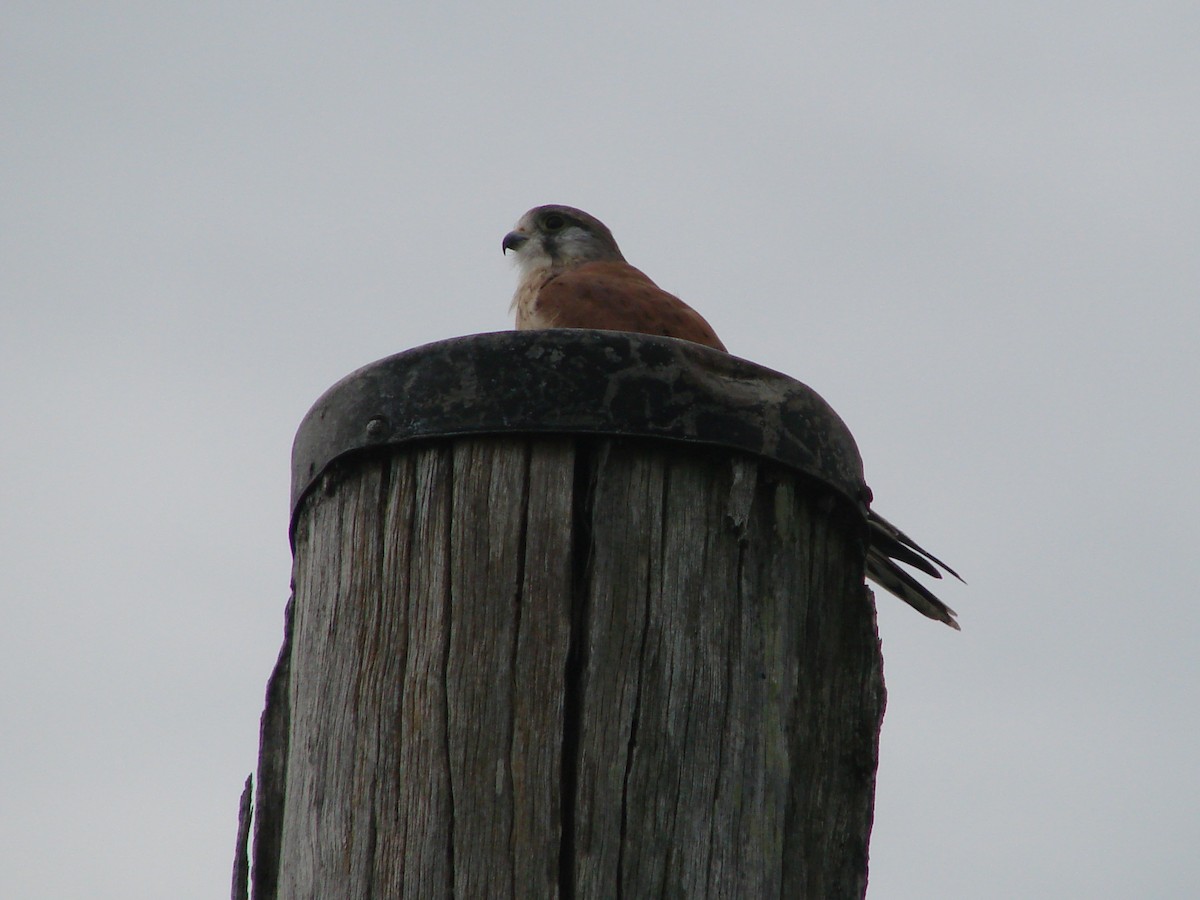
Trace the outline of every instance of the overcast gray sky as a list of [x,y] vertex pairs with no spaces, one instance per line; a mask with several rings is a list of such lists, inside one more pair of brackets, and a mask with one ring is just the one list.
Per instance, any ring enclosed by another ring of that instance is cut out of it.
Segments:
[[287,533],[290,441],[304,412],[328,385],[368,361],[440,338],[506,328],[514,278],[499,239],[527,207],[552,201],[581,206],[610,224],[630,261],[704,313],[733,353],[791,374],[823,394],[857,435],[878,509],[960,570],[971,584],[944,590],[965,628],[959,635],[879,597],[888,693],[871,860],[871,898],[1182,898],[1200,879],[1197,556],[1200,231],[1200,6],[1192,2],[816,3],[10,3],[1,14],[0,271],[0,602],[0,896],[206,899],[227,892],[239,790],[255,763],[264,685],[279,645],[290,563]]

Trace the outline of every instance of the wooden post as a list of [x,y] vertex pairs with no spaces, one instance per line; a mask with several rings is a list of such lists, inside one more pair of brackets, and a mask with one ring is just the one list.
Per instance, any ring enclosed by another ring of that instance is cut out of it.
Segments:
[[361,370],[331,389],[305,418],[294,452],[294,595],[263,721],[251,889],[254,900],[305,897],[863,897],[884,691],[872,599],[863,582],[865,488],[854,443],[836,415],[808,388],[769,370],[685,342],[601,331],[486,334],[418,348]]

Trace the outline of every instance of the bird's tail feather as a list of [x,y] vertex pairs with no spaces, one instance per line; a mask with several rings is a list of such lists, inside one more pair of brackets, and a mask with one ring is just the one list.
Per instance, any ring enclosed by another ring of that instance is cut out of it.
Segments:
[[960,580],[964,580],[952,568],[919,546],[903,532],[872,511],[868,514],[869,542],[866,564],[866,576],[926,616],[961,630],[955,619],[956,613],[908,573],[896,565],[896,561],[902,562],[936,578],[942,577],[939,567]]

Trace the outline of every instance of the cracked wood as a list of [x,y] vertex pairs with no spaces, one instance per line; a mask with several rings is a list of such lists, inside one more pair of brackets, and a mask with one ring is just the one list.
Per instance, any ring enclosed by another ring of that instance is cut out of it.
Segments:
[[[262,752],[284,762],[259,790],[258,807],[272,810],[273,834],[256,833],[254,897],[571,897],[714,896],[862,897],[865,885],[883,687],[872,600],[862,581],[862,534],[837,497],[788,469],[743,455],[634,440],[505,437],[449,440],[358,457],[332,469],[305,501],[296,520],[295,602],[288,659],[280,662],[287,688]],[[274,858],[259,860],[259,840]]]

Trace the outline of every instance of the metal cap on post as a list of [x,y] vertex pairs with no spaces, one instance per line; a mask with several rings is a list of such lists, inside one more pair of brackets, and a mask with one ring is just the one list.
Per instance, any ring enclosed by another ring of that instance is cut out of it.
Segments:
[[565,329],[546,331],[508,331],[468,336],[429,344],[379,360],[352,373],[325,392],[303,419],[292,448],[292,522],[302,499],[328,465],[348,453],[431,438],[491,434],[561,434],[643,437],[715,446],[761,456],[817,479],[864,509],[870,498],[856,444],[847,427],[824,400],[802,383],[760,365],[689,342],[633,333]]
[[872,605],[862,580],[868,491],[856,445],[842,420],[808,387],[775,371],[689,342],[630,333],[563,330],[475,335],[426,345],[367,365],[330,388],[305,416],[293,448],[291,536],[297,562],[284,643],[264,711],[256,808],[253,897],[353,896],[642,895],[647,887],[692,895],[862,896],[884,689]]

